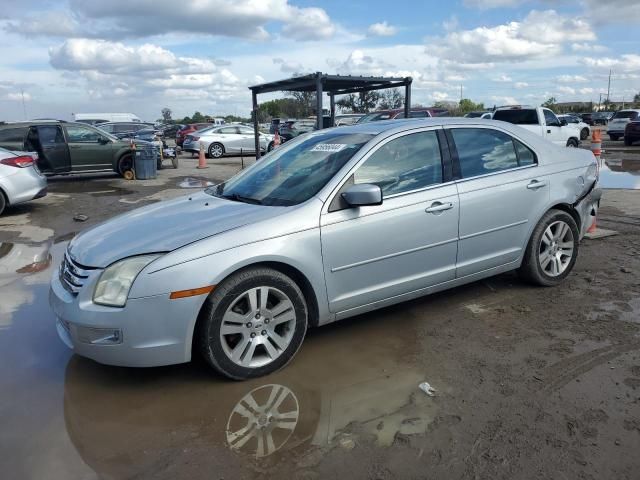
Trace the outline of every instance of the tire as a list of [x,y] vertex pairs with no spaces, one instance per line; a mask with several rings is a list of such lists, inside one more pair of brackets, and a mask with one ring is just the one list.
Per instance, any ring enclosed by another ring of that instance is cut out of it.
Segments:
[[[302,344],[307,329],[308,311],[305,299],[299,287],[285,274],[269,268],[248,268],[234,274],[217,287],[206,301],[199,319],[199,327],[196,333],[201,352],[209,365],[222,374],[234,380],[242,380],[270,374],[285,366],[294,356]],[[262,298],[266,290],[267,294],[266,301]]]
[[274,142],[270,142],[267,147],[267,152],[271,152],[274,148]]
[[555,286],[567,277],[574,267],[577,258],[579,247],[579,231],[575,221],[571,215],[564,211],[552,209],[547,212],[538,223],[533,231],[527,246],[521,266],[518,270],[520,277],[531,283],[542,286]]
[[579,145],[578,140],[577,140],[574,138],[570,138],[567,142],[566,147],[573,148],[577,148]]
[[583,140],[587,139],[589,135],[589,129],[585,127],[581,130],[580,139]]
[[118,168],[117,172],[123,177],[125,176],[125,172],[133,169],[133,158],[130,154],[126,154],[121,157],[118,162],[117,168]]
[[213,143],[209,146],[208,153],[211,158],[220,158],[224,155],[225,151],[224,147],[222,144],[215,142],[217,143]]
[[616,141],[620,138],[619,137],[618,135],[614,135],[610,134],[609,136],[611,141]]
[[0,191],[0,214],[1,216],[6,207],[8,202],[7,201],[4,193],[1,189]]

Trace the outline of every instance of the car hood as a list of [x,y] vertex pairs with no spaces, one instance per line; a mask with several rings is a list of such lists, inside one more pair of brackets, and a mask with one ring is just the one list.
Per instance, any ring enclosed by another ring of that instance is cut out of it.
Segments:
[[202,192],[172,200],[155,203],[118,216],[95,226],[81,233],[72,240],[69,246],[69,253],[74,260],[83,266],[103,268],[121,259],[132,256],[151,253],[171,251],[193,242],[253,223],[283,214],[286,207],[270,207],[236,202],[211,196]]

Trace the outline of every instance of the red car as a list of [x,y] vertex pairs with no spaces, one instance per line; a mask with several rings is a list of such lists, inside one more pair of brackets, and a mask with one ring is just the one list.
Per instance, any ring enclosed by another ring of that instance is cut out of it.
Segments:
[[187,135],[199,130],[209,127],[214,126],[212,123],[197,123],[193,124],[187,124],[181,129],[176,132],[176,145],[182,147],[184,140]]
[[631,146],[635,142],[640,141],[640,119],[636,120],[633,120],[627,123],[624,133],[624,142],[626,146]]

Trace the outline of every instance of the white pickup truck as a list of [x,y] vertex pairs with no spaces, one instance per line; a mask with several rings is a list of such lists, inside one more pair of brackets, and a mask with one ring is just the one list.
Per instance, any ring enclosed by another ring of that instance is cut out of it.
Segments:
[[549,140],[558,145],[570,147],[578,147],[580,144],[580,130],[571,124],[557,118],[554,112],[547,108],[541,107],[519,106],[509,106],[505,107],[498,107],[494,112],[493,119],[507,122],[518,125]]

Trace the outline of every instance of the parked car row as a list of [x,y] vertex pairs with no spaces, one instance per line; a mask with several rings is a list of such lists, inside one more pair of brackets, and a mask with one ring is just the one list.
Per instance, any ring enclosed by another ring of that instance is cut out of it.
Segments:
[[[190,132],[185,136],[182,146],[183,151],[197,153],[200,149],[200,145],[202,144],[207,154],[213,158],[220,158],[226,154],[255,153],[255,138],[253,128],[242,124],[225,124],[227,125],[210,127]],[[259,140],[261,152],[271,151],[274,147],[274,136],[270,134],[259,133]]]

